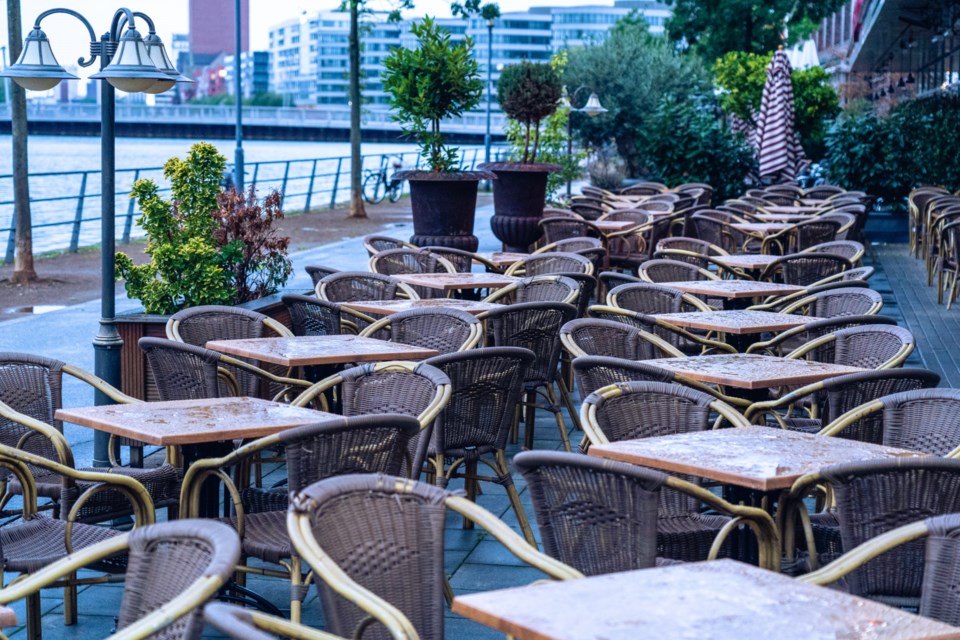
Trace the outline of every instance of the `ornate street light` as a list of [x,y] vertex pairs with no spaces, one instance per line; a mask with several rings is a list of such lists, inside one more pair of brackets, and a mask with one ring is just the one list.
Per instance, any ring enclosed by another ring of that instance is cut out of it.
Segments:
[[[568,117],[567,130],[567,152],[568,158],[572,159],[572,118],[574,112],[578,112],[583,113],[592,118],[607,112],[608,110],[602,106],[596,93],[591,91],[587,101],[582,108],[575,108],[572,103],[577,97],[580,92],[588,88],[584,84],[576,89],[572,95],[568,97],[566,86],[563,87],[563,94],[560,100],[559,106],[569,108],[571,112]],[[572,194],[572,181],[568,179],[566,192],[568,200]]]
[[[160,93],[173,87],[176,82],[191,82],[176,71],[166,54],[153,22],[147,15],[122,8],[115,12],[109,30],[98,39],[89,21],[76,11],[63,7],[42,12],[35,21],[34,27],[25,40],[22,54],[16,63],[0,72],[0,77],[8,77],[27,90],[49,90],[65,79],[78,79],[58,64],[46,35],[39,27],[43,19],[52,14],[68,14],[78,19],[87,29],[90,39],[90,57],[77,59],[80,67],[89,67],[99,58],[101,70],[90,78],[105,80],[101,85],[101,312],[100,329],[94,341],[96,375],[115,387],[120,387],[120,349],[122,345],[115,319],[115,89],[132,92]],[[94,446],[94,466],[109,466],[109,433],[96,431]],[[144,20],[150,29],[146,41],[135,28],[135,17]],[[111,400],[98,390],[96,404],[110,404]]]

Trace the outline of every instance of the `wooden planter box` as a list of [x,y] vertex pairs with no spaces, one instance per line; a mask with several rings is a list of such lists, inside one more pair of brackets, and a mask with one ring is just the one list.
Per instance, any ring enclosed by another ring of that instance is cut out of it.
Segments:
[[[156,315],[141,313],[124,313],[116,317],[119,333],[123,341],[121,352],[121,388],[123,392],[136,398],[148,401],[159,401],[154,381],[143,353],[137,344],[141,337],[153,337],[166,338],[165,327],[170,315]],[[290,327],[289,315],[280,298],[285,293],[307,293],[301,289],[283,291],[257,300],[241,304],[236,306],[264,314]]]

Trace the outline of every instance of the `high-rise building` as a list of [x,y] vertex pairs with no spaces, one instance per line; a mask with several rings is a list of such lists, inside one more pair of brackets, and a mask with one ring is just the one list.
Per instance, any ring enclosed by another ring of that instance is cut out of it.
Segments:
[[[189,0],[189,19],[190,51],[193,56],[210,56],[206,63],[194,60],[192,64],[205,64],[220,53],[235,54],[235,0]],[[241,51],[249,51],[249,0],[241,0]]]
[[[244,98],[250,98],[256,95],[270,92],[269,82],[270,78],[270,52],[264,51],[242,52],[240,61],[241,67],[241,87]],[[225,92],[232,95],[235,91],[235,82],[234,77],[235,63],[233,55],[223,55],[223,61]]]

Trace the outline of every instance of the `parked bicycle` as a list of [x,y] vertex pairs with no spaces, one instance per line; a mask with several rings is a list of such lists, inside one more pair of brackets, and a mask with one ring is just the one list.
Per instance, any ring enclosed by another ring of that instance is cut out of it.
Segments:
[[[366,171],[363,186],[363,197],[368,203],[378,204],[388,197],[391,202],[396,202],[401,198],[403,181],[397,178],[396,175],[402,167],[402,162],[399,156],[382,156],[379,169]],[[393,172],[388,180],[388,163],[392,166]]]

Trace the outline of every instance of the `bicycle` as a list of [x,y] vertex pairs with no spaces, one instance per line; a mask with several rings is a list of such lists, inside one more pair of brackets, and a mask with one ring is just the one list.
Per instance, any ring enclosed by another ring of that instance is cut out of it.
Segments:
[[392,175],[388,180],[387,171],[387,156],[383,156],[379,169],[366,171],[363,183],[363,197],[369,204],[380,204],[387,196],[391,202],[396,202],[401,198],[403,181],[395,177],[402,165],[398,157],[392,164],[394,170]]

